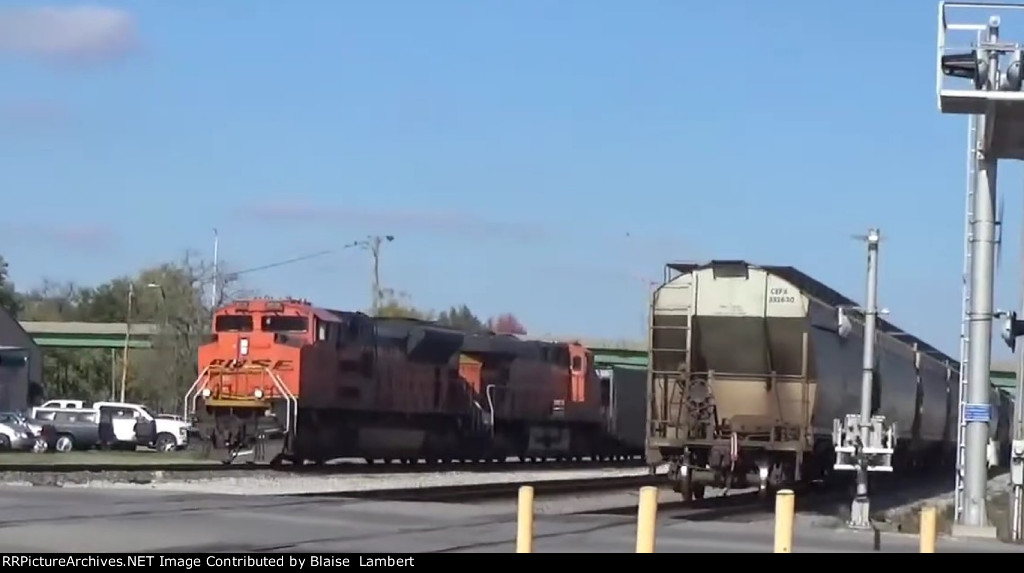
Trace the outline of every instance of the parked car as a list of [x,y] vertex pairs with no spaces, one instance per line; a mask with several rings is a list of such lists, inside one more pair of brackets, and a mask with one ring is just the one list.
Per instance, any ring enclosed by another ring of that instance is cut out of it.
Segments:
[[40,453],[45,452],[48,448],[48,444],[52,443],[55,434],[50,426],[44,422],[28,418],[20,412],[15,412],[0,412],[0,423],[9,425],[14,428],[18,428],[22,426],[27,427],[34,437],[36,441],[32,449],[33,452]]
[[0,420],[0,451],[37,451],[40,447],[41,438],[37,438],[36,434],[23,420],[19,420],[17,416],[9,416]]
[[[114,402],[97,402],[82,408],[48,408],[43,406],[32,409],[32,416],[39,419],[52,420],[57,413],[76,413],[89,416],[76,418],[77,421],[95,420],[97,435],[94,443],[84,426],[77,428],[77,433],[82,433],[83,442],[116,449],[134,449],[139,445],[153,448],[161,452],[182,449],[187,446],[189,424],[179,419],[157,415],[144,406],[138,404]],[[77,443],[76,434],[69,429],[64,433]]]
[[36,412],[40,422],[52,428],[52,432],[43,432],[53,435],[46,440],[47,449],[64,454],[73,450],[86,450],[99,446],[99,417],[97,412],[88,410],[65,410],[61,409],[45,410],[39,408]]

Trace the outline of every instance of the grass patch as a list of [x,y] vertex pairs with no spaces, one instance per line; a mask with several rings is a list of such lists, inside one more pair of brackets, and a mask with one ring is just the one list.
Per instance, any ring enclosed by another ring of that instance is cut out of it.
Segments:
[[135,465],[157,465],[190,464],[205,463],[216,464],[216,461],[199,459],[194,452],[161,452],[147,451],[124,452],[85,451],[83,452],[70,452],[62,454],[54,453],[43,453],[39,454],[14,452],[0,453],[0,472],[6,466],[20,466],[33,465],[48,466],[71,465],[103,465],[112,464]]

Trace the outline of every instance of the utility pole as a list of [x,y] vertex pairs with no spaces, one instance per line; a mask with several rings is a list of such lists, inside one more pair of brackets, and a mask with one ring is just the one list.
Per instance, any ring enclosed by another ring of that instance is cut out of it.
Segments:
[[123,349],[122,364],[122,371],[120,385],[120,403],[125,401],[126,380],[128,368],[128,361],[130,342],[130,334],[132,322],[132,315],[134,295],[134,282],[130,282],[128,287],[125,327],[126,330]]
[[[121,381],[120,382],[120,402],[125,402],[126,386],[126,381],[128,369],[131,330],[132,324],[133,303],[135,296],[135,285],[133,280],[128,285],[125,325],[125,334],[123,351]],[[162,298],[166,299],[162,285],[152,282],[145,285],[146,288],[153,288],[160,289]],[[166,314],[166,304],[164,311]]]
[[218,289],[220,280],[219,265],[219,235],[218,231],[215,227],[213,230],[214,239],[213,250],[213,276],[211,292],[211,311],[214,313],[218,304]]
[[[868,478],[870,471],[892,471],[892,457],[894,450],[895,428],[891,425],[886,426],[884,416],[872,414],[873,385],[876,367],[875,354],[877,317],[887,312],[878,308],[878,248],[881,233],[876,229],[870,229],[866,236],[858,237],[866,240],[868,249],[867,266],[867,291],[865,308],[861,309],[863,316],[863,340],[861,398],[859,414],[847,414],[844,420],[836,419],[833,423],[833,440],[836,445],[836,470],[856,471],[856,493],[851,505],[850,527],[857,529],[871,529]],[[844,308],[839,308],[837,316],[837,335],[844,338],[850,335],[852,328]]]
[[379,271],[381,247],[384,242],[391,242],[395,239],[393,235],[374,235],[362,240],[354,242],[344,247],[358,247],[370,252],[372,259],[372,285],[371,308],[371,314],[375,316],[379,310],[383,296],[383,292],[380,281],[380,275]]

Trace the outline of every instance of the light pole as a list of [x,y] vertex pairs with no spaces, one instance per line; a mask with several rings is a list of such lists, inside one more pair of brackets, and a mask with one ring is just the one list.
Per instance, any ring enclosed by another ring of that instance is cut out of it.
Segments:
[[[120,402],[125,402],[126,380],[127,376],[131,328],[132,323],[131,319],[135,294],[134,281],[129,283],[128,287],[127,302],[125,326],[126,330],[124,342],[120,388]],[[165,296],[161,284],[151,282],[145,285],[146,288],[155,288],[160,289],[162,296]]]
[[[870,229],[866,237],[868,246],[866,307],[864,311],[861,395],[859,418],[859,433],[861,452],[874,445],[872,437],[872,401],[875,366],[876,329],[878,312],[877,300],[878,246],[880,235],[878,229]],[[870,528],[870,518],[869,514],[870,504],[868,486],[869,456],[861,454],[856,474],[856,494],[851,507],[851,526],[858,528]]]

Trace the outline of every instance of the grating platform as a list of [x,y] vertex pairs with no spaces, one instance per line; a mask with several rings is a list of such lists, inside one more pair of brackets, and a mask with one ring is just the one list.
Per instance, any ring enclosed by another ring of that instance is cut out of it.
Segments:
[[939,109],[942,113],[983,116],[988,124],[987,156],[994,159],[1024,159],[1024,92],[1020,89],[1024,74],[1024,44],[999,37],[1002,27],[1017,28],[1024,39],[1024,4],[973,2],[940,2],[936,67],[936,82]]

